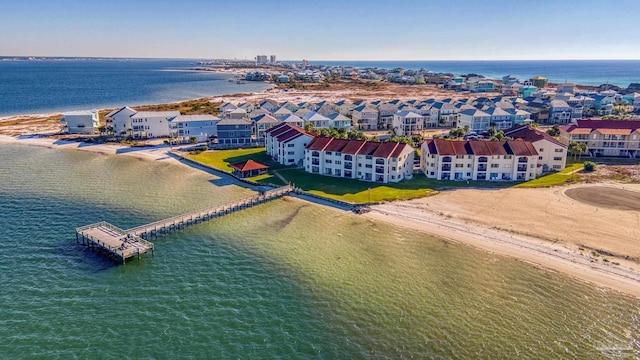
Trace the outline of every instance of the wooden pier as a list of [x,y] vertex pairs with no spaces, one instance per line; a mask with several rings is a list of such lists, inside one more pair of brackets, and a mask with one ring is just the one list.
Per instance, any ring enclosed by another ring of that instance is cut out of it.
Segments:
[[162,220],[125,230],[103,221],[98,223],[87,225],[76,229],[76,241],[90,247],[99,249],[124,263],[129,258],[150,252],[154,255],[154,244],[147,240],[199,223],[213,219],[277,199],[297,191],[293,186],[289,185],[264,192],[257,195],[207,209],[196,211]]

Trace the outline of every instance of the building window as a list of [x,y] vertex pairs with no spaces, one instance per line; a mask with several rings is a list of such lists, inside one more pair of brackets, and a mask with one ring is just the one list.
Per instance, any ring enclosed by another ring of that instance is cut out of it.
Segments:
[[540,147],[539,152],[543,152],[544,150],[545,149],[541,148]]
[[491,168],[498,168],[499,166],[499,164],[491,164]]
[[291,143],[286,145],[288,146],[286,147],[293,147],[296,145]]
[[332,160],[329,159],[325,159],[325,163],[330,164],[332,163]]
[[332,155],[332,152],[331,151],[327,151],[326,154],[327,155]]
[[557,153],[562,153],[563,151],[563,149],[561,148],[556,148],[555,151]]
[[553,160],[556,161],[561,161],[562,159],[562,157],[554,157]]

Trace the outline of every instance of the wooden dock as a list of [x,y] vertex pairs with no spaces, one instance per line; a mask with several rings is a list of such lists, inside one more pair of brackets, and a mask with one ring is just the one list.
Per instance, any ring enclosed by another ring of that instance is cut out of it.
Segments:
[[177,216],[125,230],[103,221],[98,223],[87,225],[76,229],[76,241],[92,248],[96,248],[120,261],[124,264],[129,258],[150,252],[154,255],[154,244],[147,240],[199,223],[210,220],[277,199],[298,190],[292,186],[288,185],[264,192],[257,195],[214,207]]

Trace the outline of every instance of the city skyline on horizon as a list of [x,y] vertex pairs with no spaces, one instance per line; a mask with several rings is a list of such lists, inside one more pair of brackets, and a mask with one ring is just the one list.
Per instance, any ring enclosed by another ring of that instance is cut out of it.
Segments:
[[226,59],[253,60],[257,54],[275,55],[284,61],[436,61],[608,60],[640,60],[640,49],[634,41],[634,14],[640,13],[640,3],[626,0],[605,9],[600,2],[574,0],[559,2],[542,0],[534,4],[504,1],[482,2],[463,0],[453,2],[439,1],[428,3],[413,1],[399,5],[386,2],[339,1],[329,0],[315,5],[286,0],[268,4],[254,0],[242,0],[212,5],[203,0],[186,0],[179,4],[166,0],[149,0],[133,3],[117,0],[106,3],[97,3],[62,0],[54,4],[41,0],[25,3],[11,3],[4,6],[4,14],[0,16],[0,56],[73,57],[193,59]]

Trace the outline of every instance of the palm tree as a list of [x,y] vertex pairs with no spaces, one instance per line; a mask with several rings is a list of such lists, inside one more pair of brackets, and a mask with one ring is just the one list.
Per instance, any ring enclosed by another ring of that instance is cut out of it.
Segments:
[[579,159],[581,159],[581,156],[582,154],[587,152],[588,151],[588,147],[586,143],[582,142],[578,144],[579,155]]

